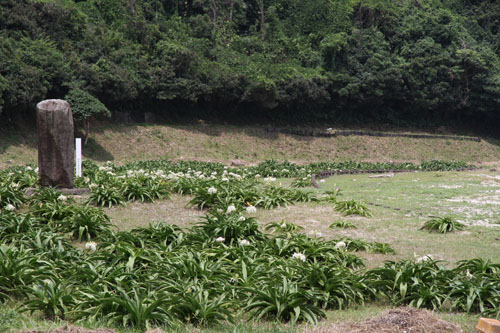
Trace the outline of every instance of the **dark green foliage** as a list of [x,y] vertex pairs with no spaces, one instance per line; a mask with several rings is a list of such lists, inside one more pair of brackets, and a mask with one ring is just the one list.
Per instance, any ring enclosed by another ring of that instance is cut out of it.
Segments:
[[0,110],[8,119],[21,110],[30,110],[40,99],[65,96],[73,102],[76,118],[83,119],[96,112],[104,115],[108,113],[100,100],[112,111],[131,111],[134,119],[143,120],[143,112],[174,113],[186,117],[256,118],[299,123],[329,120],[376,120],[404,124],[408,123],[431,124],[450,120],[487,119],[498,120],[500,93],[499,79],[500,67],[498,28],[500,7],[496,1],[455,1],[425,0],[416,2],[362,1],[277,0],[269,1],[240,0],[227,3],[220,0],[180,1],[112,0],[108,1],[74,0],[43,1],[5,0],[0,3]]
[[64,231],[71,233],[72,237],[79,240],[89,240],[105,232],[110,230],[110,219],[101,208],[97,208],[89,206],[81,206],[72,208],[71,215],[66,217],[62,222],[61,225]]
[[111,115],[110,111],[96,98],[85,91],[80,89],[71,89],[65,97],[66,100],[70,103],[74,119],[77,121],[83,121],[99,116],[108,117],[112,116]]
[[85,131],[85,143],[87,142],[90,129],[90,121],[98,117],[111,117],[111,112],[96,98],[87,92],[83,90],[79,89],[72,89],[66,94],[65,98],[69,103],[75,120],[83,123]]

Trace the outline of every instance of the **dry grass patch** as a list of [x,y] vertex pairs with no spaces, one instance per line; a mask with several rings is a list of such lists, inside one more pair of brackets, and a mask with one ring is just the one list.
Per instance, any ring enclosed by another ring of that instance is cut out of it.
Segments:
[[[264,127],[248,126],[232,126],[195,124],[185,125],[125,124],[116,125],[102,124],[94,126],[89,142],[83,149],[84,157],[100,161],[112,160],[118,163],[122,163],[134,160],[155,159],[162,158],[229,162],[234,159],[243,159],[249,162],[256,162],[268,159],[285,159],[300,162],[339,160],[381,161],[411,161],[415,162],[437,158],[445,160],[462,160],[468,162],[486,162],[488,166],[500,165],[500,143],[496,140],[484,140],[477,142],[447,140],[380,137],[360,137],[354,136],[325,138],[307,137],[267,132]],[[13,164],[36,162],[36,133],[12,132],[0,132],[0,168],[7,166],[7,161]],[[413,133],[425,133],[416,129]]]
[[128,203],[124,206],[117,206],[110,208],[105,208],[106,213],[109,215],[113,224],[121,230],[129,230],[140,227],[146,227],[152,222],[161,221],[170,224],[175,224],[181,227],[186,228],[201,220],[201,217],[206,213],[195,208],[188,208],[186,204],[190,201],[190,197],[173,194],[169,200],[158,201],[151,203],[142,203],[136,202]]

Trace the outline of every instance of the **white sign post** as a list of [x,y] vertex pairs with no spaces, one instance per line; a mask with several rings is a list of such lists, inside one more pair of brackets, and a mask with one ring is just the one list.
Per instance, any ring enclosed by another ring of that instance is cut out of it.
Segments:
[[75,151],[76,155],[75,157],[76,175],[77,177],[81,177],[82,175],[82,157],[81,142],[81,138],[76,138],[75,141],[76,147]]

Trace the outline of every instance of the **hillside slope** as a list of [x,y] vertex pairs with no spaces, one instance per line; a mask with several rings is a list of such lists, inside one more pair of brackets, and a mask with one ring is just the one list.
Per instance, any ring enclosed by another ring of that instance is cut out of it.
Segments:
[[[453,160],[461,160],[474,163],[500,164],[500,141],[484,138],[479,142],[449,140],[443,139],[422,139],[355,136],[326,138],[306,137],[268,132],[263,128],[214,125],[148,125],[135,124],[131,125],[103,125],[94,129],[88,144],[83,149],[84,157],[98,161],[112,160],[116,162],[162,158],[177,159],[192,159],[227,162],[236,159],[242,159],[250,163],[270,159],[285,159],[297,162],[340,160],[373,161],[418,161],[434,159]],[[35,133],[7,132],[0,132],[0,167],[8,165],[35,162],[37,158],[36,137]]]

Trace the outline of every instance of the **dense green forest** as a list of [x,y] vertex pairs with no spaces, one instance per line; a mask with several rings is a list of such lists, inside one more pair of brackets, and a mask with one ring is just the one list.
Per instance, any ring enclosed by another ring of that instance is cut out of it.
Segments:
[[84,91],[94,96],[113,112],[130,111],[137,120],[146,112],[168,115],[173,114],[190,117],[207,117],[302,121],[387,121],[397,123],[433,123],[447,121],[500,120],[500,1],[486,0],[0,0],[0,111],[3,122],[31,115],[37,102],[46,98],[62,98],[72,90]]

